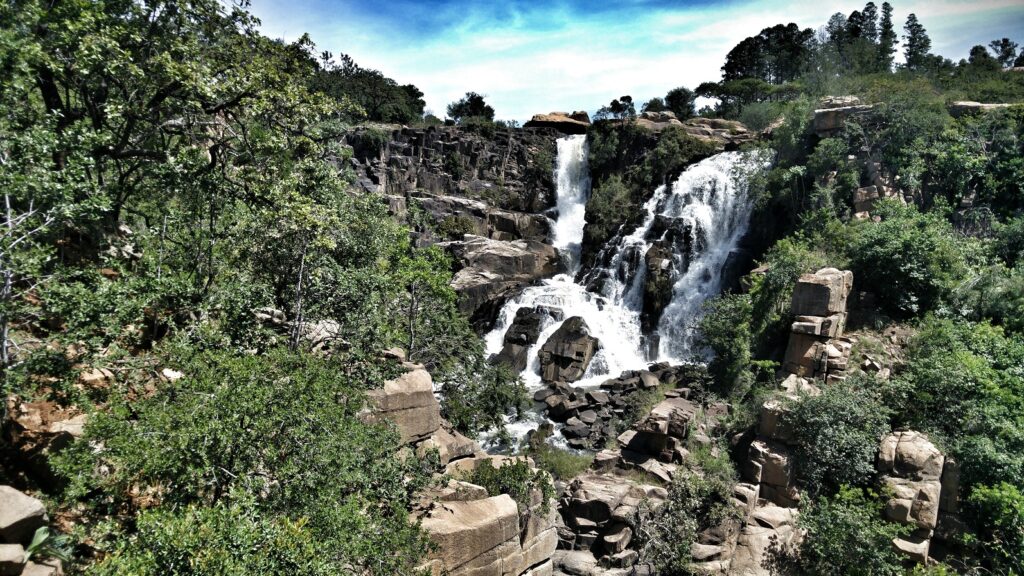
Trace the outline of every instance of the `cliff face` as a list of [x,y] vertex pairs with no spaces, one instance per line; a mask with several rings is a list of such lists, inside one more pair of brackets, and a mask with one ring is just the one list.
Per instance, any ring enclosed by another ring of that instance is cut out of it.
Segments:
[[439,244],[452,255],[457,270],[453,285],[460,296],[460,307],[481,330],[490,324],[505,299],[522,286],[559,272],[559,257],[550,239],[556,197],[553,179],[556,157],[556,140],[563,134],[551,128],[468,130],[452,127],[420,128],[400,128],[387,133],[374,128],[355,131],[345,138],[354,151],[350,161],[360,189],[384,195],[394,216],[409,224],[419,245]]

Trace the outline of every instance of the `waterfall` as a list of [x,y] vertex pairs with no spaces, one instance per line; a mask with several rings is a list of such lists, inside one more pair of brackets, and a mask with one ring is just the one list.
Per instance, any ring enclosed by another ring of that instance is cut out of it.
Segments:
[[[584,378],[577,385],[598,384],[610,375],[643,365],[643,358],[638,355],[641,341],[639,316],[636,311],[616,303],[605,295],[589,292],[584,285],[574,282],[574,276],[579,267],[579,253],[583,235],[585,208],[589,193],[588,147],[585,134],[559,138],[556,171],[558,216],[554,227],[553,244],[562,251],[568,271],[526,289],[517,297],[509,301],[500,312],[493,330],[485,336],[486,352],[491,355],[500,352],[504,335],[519,309],[541,306],[560,312],[563,319],[575,316],[583,317],[593,335],[601,340],[602,348],[595,356]],[[542,387],[538,355],[542,345],[560,326],[561,322],[549,317],[543,326],[538,340],[529,350],[526,370],[521,375],[530,390]]]
[[[552,312],[543,320],[537,341],[527,351],[527,365],[521,376],[531,392],[544,386],[540,375],[539,350],[567,317],[581,316],[601,345],[582,379],[572,384],[583,387],[594,386],[625,371],[645,368],[652,359],[679,363],[692,359],[694,351],[694,323],[700,318],[703,302],[721,291],[722,271],[728,258],[746,232],[751,211],[747,190],[750,173],[767,165],[767,157],[760,153],[725,152],[688,167],[673,184],[660,186],[643,206],[644,220],[631,233],[619,236],[603,248],[605,265],[590,271],[585,279],[576,282],[586,206],[590,188],[586,136],[571,136],[559,139],[556,171],[558,216],[553,230],[553,244],[561,251],[569,273],[556,276],[524,290],[502,308],[493,330],[484,337],[488,355],[501,352],[505,334],[521,308],[542,307]],[[671,300],[664,309],[653,335],[643,335],[641,327],[646,270],[645,255],[655,244],[671,256]],[[520,437],[543,420],[543,414],[534,414],[526,421],[509,425],[511,436]]]
[[694,352],[694,325],[701,315],[703,303],[721,291],[722,273],[727,260],[747,230],[752,207],[746,198],[750,174],[768,164],[764,153],[724,152],[706,159],[687,168],[671,186],[661,185],[644,205],[645,219],[634,231],[606,249],[611,251],[609,265],[591,272],[590,277],[604,278],[600,291],[616,304],[640,313],[643,303],[643,288],[647,272],[643,258],[655,243],[665,247],[671,254],[674,280],[669,303],[661,314],[656,333],[658,347],[652,359],[675,362],[688,361]]

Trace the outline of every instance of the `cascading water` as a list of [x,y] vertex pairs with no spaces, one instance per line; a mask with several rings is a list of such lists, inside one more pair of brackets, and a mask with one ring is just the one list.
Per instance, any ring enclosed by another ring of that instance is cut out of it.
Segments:
[[658,344],[653,360],[676,362],[688,361],[694,352],[694,324],[700,318],[703,302],[721,292],[722,272],[730,253],[734,251],[747,230],[751,209],[746,194],[749,175],[767,164],[767,157],[761,153],[724,152],[688,167],[670,187],[661,185],[644,205],[645,219],[633,232],[611,247],[612,253],[608,267],[595,269],[590,276],[605,278],[600,290],[616,304],[639,312],[643,304],[643,288],[647,272],[644,257],[654,244],[669,248],[674,279],[669,303],[661,314],[656,333]]
[[[504,336],[521,308],[544,308],[556,313],[547,315],[540,326],[540,335],[527,352],[527,366],[521,375],[530,392],[544,386],[540,376],[539,350],[565,319],[579,315],[602,344],[583,376],[574,386],[594,386],[625,371],[645,368],[651,360],[688,361],[693,353],[693,324],[699,318],[703,302],[720,291],[723,266],[747,229],[751,209],[746,197],[748,173],[766,165],[766,157],[757,153],[725,152],[689,167],[673,184],[660,186],[644,206],[645,220],[631,233],[604,248],[606,266],[595,268],[582,280],[576,283],[586,204],[590,191],[586,136],[570,136],[558,140],[557,183],[557,218],[553,233],[553,244],[562,252],[567,271],[527,289],[503,306],[493,330],[485,338],[487,353],[496,354],[502,350]],[[657,325],[657,352],[651,352],[640,326],[646,270],[643,257],[656,244],[670,248],[673,279],[671,298]],[[509,425],[509,434],[518,439],[544,419],[542,414],[533,414],[531,418]]]

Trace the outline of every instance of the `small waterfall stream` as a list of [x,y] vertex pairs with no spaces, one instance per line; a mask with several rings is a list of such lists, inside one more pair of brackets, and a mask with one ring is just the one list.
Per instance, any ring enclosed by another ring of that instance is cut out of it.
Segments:
[[[521,308],[543,307],[554,312],[544,319],[537,342],[528,349],[527,366],[521,375],[530,393],[542,387],[538,354],[540,349],[566,318],[581,316],[593,334],[602,344],[583,377],[572,385],[579,387],[592,387],[627,370],[643,369],[652,361],[685,362],[694,355],[693,326],[700,315],[703,302],[721,290],[722,269],[747,229],[751,208],[746,196],[749,172],[767,165],[766,157],[758,153],[724,152],[690,166],[673,184],[660,186],[643,206],[644,220],[634,231],[608,243],[601,258],[608,265],[592,270],[577,283],[586,204],[590,190],[586,135],[559,138],[556,172],[558,217],[553,229],[553,244],[562,252],[567,272],[525,289],[502,308],[493,330],[485,336],[487,354],[500,353],[505,334]],[[646,273],[645,255],[655,243],[670,250],[673,270],[671,298],[653,335],[644,335],[640,326]],[[508,432],[517,440],[546,419],[536,412],[522,422],[510,423]],[[656,349],[647,343],[658,342]]]

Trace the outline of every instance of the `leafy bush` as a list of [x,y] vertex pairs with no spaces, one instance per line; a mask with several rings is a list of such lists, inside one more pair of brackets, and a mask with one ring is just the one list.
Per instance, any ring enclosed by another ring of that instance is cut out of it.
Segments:
[[709,474],[684,468],[678,470],[668,490],[668,499],[657,508],[651,508],[645,500],[638,508],[634,534],[641,561],[652,563],[656,573],[671,576],[689,574],[692,560],[692,546],[701,531],[718,526],[737,513],[731,501],[734,475],[730,462],[726,456],[720,456],[720,474]]
[[[201,352],[182,347],[165,360],[186,375],[178,381],[162,384],[147,398],[127,397],[114,400],[106,412],[98,412],[87,425],[85,438],[60,455],[57,463],[70,482],[66,497],[86,500],[99,509],[133,507],[133,494],[146,493],[166,512],[188,506],[221,506],[244,496],[258,498],[249,529],[258,532],[281,519],[301,519],[320,550],[330,549],[332,567],[360,567],[380,574],[412,567],[424,550],[425,540],[407,516],[410,494],[427,483],[428,473],[415,458],[398,459],[398,435],[387,428],[362,424],[357,415],[362,405],[362,386],[384,377],[309,355],[275,351],[265,356],[238,356],[223,352]],[[217,524],[242,511],[229,507],[208,511],[192,511],[180,517],[156,514],[150,527],[154,532],[122,546],[124,556],[146,559],[146,538],[171,538],[159,531],[186,532],[188,523]],[[174,565],[154,565],[154,569],[167,574]],[[185,546],[170,554],[200,553]],[[229,531],[219,536],[229,543],[234,536]]]
[[472,437],[486,430],[498,429],[499,433],[503,432],[506,415],[517,420],[529,404],[526,389],[521,379],[504,365],[491,365],[481,360],[477,363],[454,367],[440,377],[442,401],[442,415],[461,431]]
[[525,459],[517,458],[502,463],[500,467],[495,468],[489,459],[482,461],[465,480],[469,482],[484,487],[490,496],[506,494],[516,501],[521,515],[527,515],[537,494],[540,498],[540,511],[542,515],[547,514],[550,509],[550,504],[555,495],[550,476],[543,470],[533,470]]
[[600,246],[614,235],[623,223],[623,216],[632,208],[633,204],[630,191],[619,175],[614,175],[594,187],[587,203],[586,210],[585,243]]
[[819,498],[802,508],[797,525],[807,532],[797,554],[776,549],[775,561],[780,565],[795,568],[796,573],[826,576],[895,576],[903,574],[903,558],[892,545],[892,541],[897,535],[909,533],[909,528],[882,519],[883,500],[876,493],[843,486],[835,496]]
[[864,379],[850,379],[843,383],[825,386],[820,395],[804,397],[790,406],[791,411],[784,416],[792,430],[796,446],[794,455],[799,479],[812,495],[837,489],[841,485],[864,485],[874,474],[875,457],[881,437],[889,431],[888,411],[871,390],[872,383]]
[[935,213],[921,213],[914,208],[891,202],[881,202],[876,211],[882,222],[865,222],[853,228],[851,242],[847,250],[854,276],[860,288],[875,293],[882,308],[894,315],[903,317],[922,314],[937,307],[968,274],[972,251],[968,245],[956,236],[949,223]]
[[986,552],[990,570],[995,573],[1017,574],[1024,573],[1024,494],[1016,487],[1006,482],[993,486],[978,486],[973,489],[967,501],[967,511],[973,520],[972,524],[979,527],[978,539]]
[[317,537],[308,527],[305,519],[269,518],[259,511],[252,499],[243,498],[235,502],[223,502],[211,507],[193,505],[175,510],[153,510],[140,513],[137,522],[137,533],[120,541],[116,550],[90,570],[100,576],[110,575],[159,576],[170,574],[187,574],[197,576],[219,576],[231,574],[262,574],[280,576],[303,574],[330,576],[348,574],[349,570],[335,562],[331,554],[325,554]]
[[934,433],[949,446],[960,465],[962,485],[980,484],[995,485],[1001,482],[1019,483],[1024,474],[1024,380],[1024,344],[1019,337],[1007,337],[1001,329],[987,324],[972,324],[929,318],[923,323],[908,350],[909,362],[905,370],[883,387],[887,405],[892,408],[896,424]]
[[768,354],[775,348],[785,344],[792,321],[790,311],[792,291],[800,275],[813,272],[826,266],[827,260],[821,252],[814,249],[811,242],[799,236],[782,239],[770,248],[760,263],[765,272],[749,276],[750,282],[749,291],[751,302],[752,322],[751,329],[760,354]]
[[715,384],[714,390],[723,397],[746,394],[745,388],[751,379],[750,369],[751,355],[751,319],[752,309],[749,295],[726,295],[710,300],[705,306],[705,313],[699,324],[699,343],[712,351],[714,355],[707,366]]

